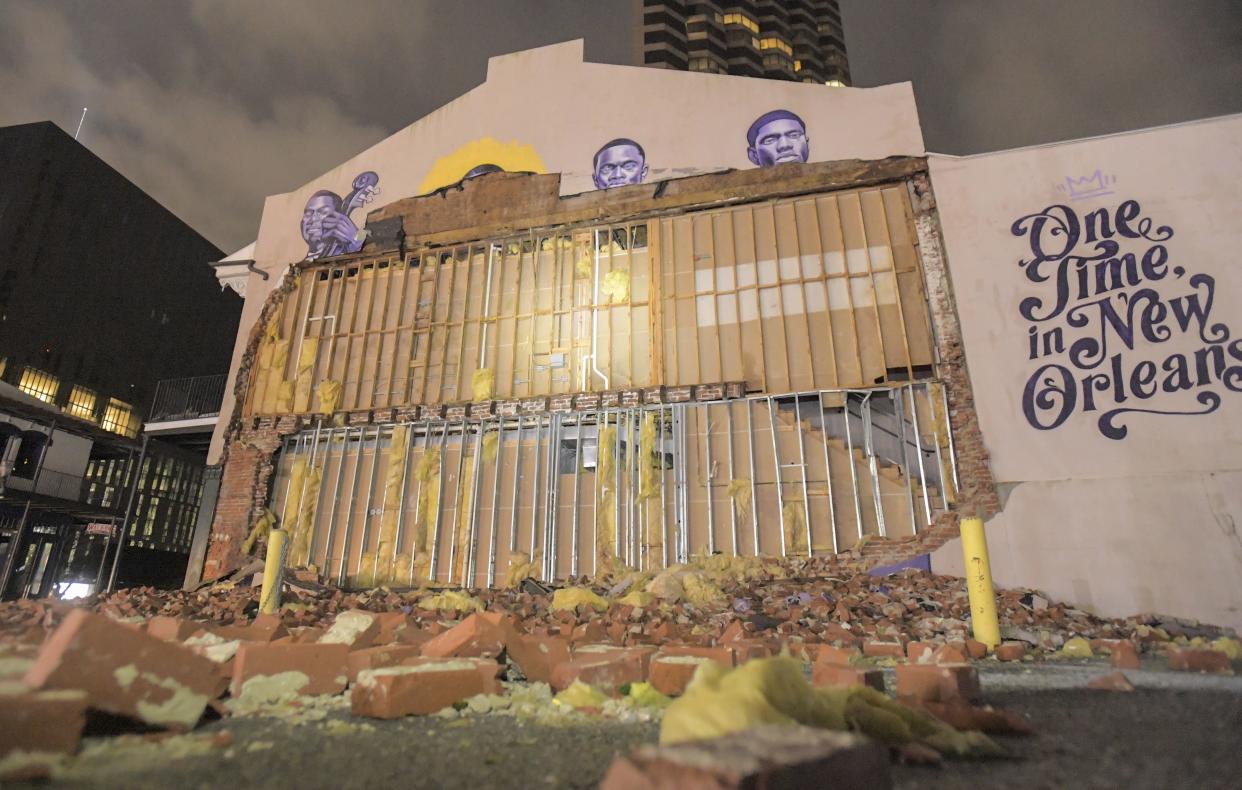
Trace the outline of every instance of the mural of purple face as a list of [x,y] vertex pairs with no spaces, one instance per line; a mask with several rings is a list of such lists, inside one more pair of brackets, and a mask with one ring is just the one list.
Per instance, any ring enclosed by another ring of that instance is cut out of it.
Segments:
[[645,161],[645,150],[636,142],[626,138],[619,138],[604,144],[594,156],[593,165],[593,180],[597,189],[608,189],[620,186],[642,183],[648,175],[648,167]]
[[761,116],[752,123],[747,132],[748,147],[747,154],[751,162],[761,168],[789,162],[805,163],[809,157],[809,139],[804,121],[793,112],[786,110],[774,110]]
[[330,190],[321,190],[314,193],[305,204],[300,227],[302,236],[308,247],[306,259],[312,260],[355,252],[361,249],[363,241],[358,238],[358,228],[349,213],[372,201],[378,193],[378,177],[374,172],[366,171],[355,178],[352,184],[353,189],[345,199]]

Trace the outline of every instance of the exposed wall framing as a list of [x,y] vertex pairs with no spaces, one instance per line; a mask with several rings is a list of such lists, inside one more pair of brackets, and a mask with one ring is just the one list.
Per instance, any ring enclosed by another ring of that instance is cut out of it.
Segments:
[[871,386],[927,376],[933,362],[931,333],[907,190],[901,184],[767,201],[622,224],[568,228],[377,259],[303,269],[260,351],[260,375],[253,377],[247,414],[320,413],[663,385],[688,385],[728,380],[745,381],[751,391],[776,392]]

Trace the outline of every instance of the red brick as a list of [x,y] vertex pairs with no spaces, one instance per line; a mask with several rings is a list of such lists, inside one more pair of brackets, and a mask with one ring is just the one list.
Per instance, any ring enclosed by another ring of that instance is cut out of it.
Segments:
[[63,753],[71,754],[77,751],[85,721],[88,698],[86,693],[81,691],[61,690],[0,695],[0,758],[14,751]]
[[1100,690],[1121,691],[1125,692],[1134,691],[1135,687],[1121,671],[1116,671],[1091,679],[1086,686],[1091,689]]
[[1025,644],[1021,642],[1004,642],[996,647],[994,652],[998,660],[1006,662],[1019,661],[1026,655],[1027,650]]
[[150,636],[166,641],[181,642],[188,638],[202,628],[202,624],[180,618],[167,616],[156,616],[148,619],[146,631]]
[[255,677],[275,675],[286,672],[299,672],[306,676],[306,682],[297,693],[308,695],[336,694],[344,690],[348,676],[348,661],[349,647],[344,644],[279,644],[243,643],[234,661],[233,675],[230,689],[233,697],[241,696],[246,682]]
[[1120,641],[1110,647],[1110,664],[1117,669],[1140,669],[1141,666],[1136,646],[1128,640]]
[[572,628],[570,639],[571,644],[600,642],[608,638],[604,625],[595,619]]
[[572,660],[553,667],[551,686],[558,691],[568,687],[576,680],[594,686],[607,693],[616,695],[623,684],[646,680],[651,655],[654,651],[649,648],[608,648],[601,650],[575,650]]
[[353,715],[384,719],[391,719],[414,715],[434,713],[456,702],[486,692],[482,678],[476,669],[461,666],[465,661],[449,660],[414,666],[392,667],[363,671],[351,692],[351,711]]
[[815,651],[815,658],[817,662],[821,662],[839,665],[849,665],[862,655],[856,647],[839,647],[831,645],[819,645]]
[[939,665],[906,664],[896,667],[896,693],[898,697],[912,697],[918,700],[937,702],[947,702],[959,698],[971,702],[979,701],[981,694],[977,672],[974,667],[966,664]]
[[906,655],[904,646],[900,641],[894,642],[876,641],[872,640],[864,643],[863,650],[864,655],[870,657],[889,657],[902,658]]
[[892,786],[887,749],[861,736],[798,726],[767,725],[713,739],[660,746],[644,745],[630,754],[615,758],[600,786],[600,790],[740,790],[744,788],[766,788],[770,790],[796,790],[831,786],[835,790],[886,790]]
[[338,613],[330,628],[318,640],[320,644],[330,645],[335,644],[344,644],[351,650],[361,649],[373,646],[374,642],[380,631],[380,624],[376,616],[372,613],[355,610],[349,610]]
[[819,687],[825,686],[834,687],[868,686],[882,692],[886,689],[882,670],[829,663],[825,661],[817,661],[812,667],[812,685]]
[[506,646],[508,656],[519,668],[527,679],[534,682],[550,682],[555,665],[571,661],[570,642],[562,637],[526,635],[515,634],[508,639]]
[[930,663],[937,664],[947,664],[966,663],[968,659],[968,655],[964,644],[960,648],[957,645],[945,644],[937,647],[930,658]]
[[400,665],[405,659],[419,656],[419,646],[413,645],[393,645],[389,644],[352,651],[348,655],[347,662],[349,683],[354,683],[360,671]]
[[742,620],[733,620],[724,630],[719,639],[720,642],[730,642],[746,638],[747,634],[744,628]]
[[412,666],[441,665],[449,661],[457,665],[468,664],[472,665],[479,676],[484,693],[500,693],[501,687],[498,681],[498,677],[501,668],[497,661],[491,659],[471,657],[447,659],[421,656],[404,659],[400,666]]
[[31,689],[81,689],[87,693],[91,707],[110,713],[139,719],[149,724],[178,728],[190,728],[197,722],[208,702],[223,692],[224,684],[212,662],[183,647],[128,628],[105,617],[82,610],[71,611],[42,646],[34,664],[27,672],[23,681]]
[[421,651],[422,656],[441,658],[448,657],[474,657],[493,658],[500,655],[505,646],[505,634],[501,627],[490,620],[475,613],[456,625],[422,644]]
[[647,681],[659,691],[670,696],[682,694],[701,663],[712,661],[725,667],[733,668],[735,659],[734,653],[730,648],[718,647],[714,648],[703,647],[666,646],[652,658]]
[[1228,655],[1223,651],[1212,649],[1184,648],[1170,645],[1167,650],[1168,665],[1170,669],[1193,672],[1232,673],[1232,667]]
[[983,643],[973,639],[966,639],[965,644],[967,655],[970,659],[983,659],[987,654],[987,646]]
[[932,657],[938,647],[933,644],[924,642],[914,641],[908,644],[906,655],[909,661],[917,663],[932,663]]

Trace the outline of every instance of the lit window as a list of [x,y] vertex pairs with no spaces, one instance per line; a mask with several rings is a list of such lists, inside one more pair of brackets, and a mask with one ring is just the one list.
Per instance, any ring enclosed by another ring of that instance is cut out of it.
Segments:
[[738,13],[729,13],[724,15],[724,25],[735,24],[740,25],[754,33],[759,33],[759,25],[755,20],[744,14]]
[[796,72],[801,71],[802,67],[802,60],[794,60],[794,71]]
[[19,385],[20,390],[47,403],[53,403],[59,388],[59,379],[51,374],[28,366],[23,372]]
[[846,87],[845,83],[838,79],[833,79],[825,82],[824,84],[829,87]]
[[101,422],[101,427],[109,431],[129,437],[133,437],[138,434],[139,422],[130,405],[115,399],[110,399]]
[[791,45],[786,42],[782,39],[778,37],[770,37],[762,39],[759,43],[760,49],[765,50],[772,49],[776,49],[792,57],[793,51]]
[[96,393],[86,388],[75,385],[71,391],[66,409],[70,415],[93,421],[97,398]]

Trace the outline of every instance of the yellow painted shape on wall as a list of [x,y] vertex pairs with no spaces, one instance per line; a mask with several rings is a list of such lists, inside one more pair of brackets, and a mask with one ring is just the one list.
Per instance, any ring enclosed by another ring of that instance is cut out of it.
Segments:
[[459,181],[472,169],[482,164],[493,164],[508,172],[523,172],[546,173],[546,167],[534,147],[517,141],[503,142],[487,137],[468,142],[454,151],[439,158],[431,167],[419,188],[419,193],[427,193]]

